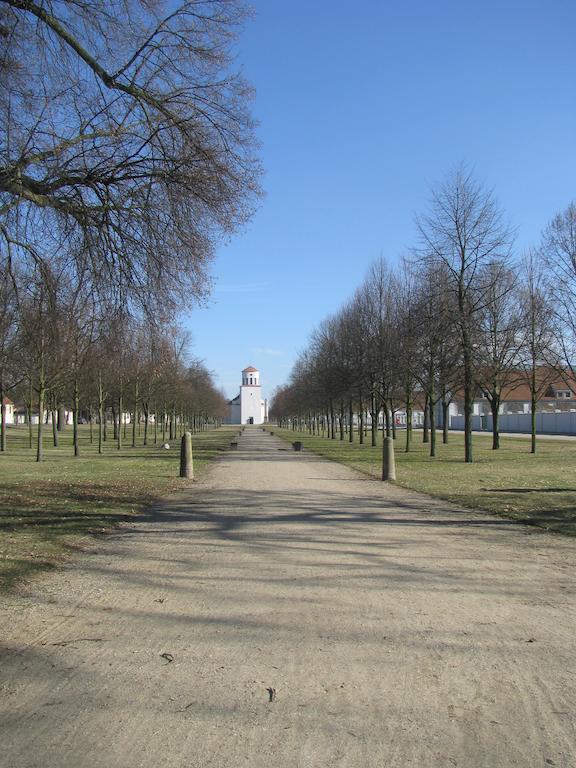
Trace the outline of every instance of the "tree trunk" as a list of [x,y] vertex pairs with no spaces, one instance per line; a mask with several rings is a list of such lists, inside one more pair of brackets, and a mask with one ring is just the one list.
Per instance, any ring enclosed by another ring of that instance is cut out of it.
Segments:
[[340,424],[340,440],[344,442],[344,412],[345,414],[344,406],[344,402],[342,399],[340,402],[340,412],[339,416]]
[[384,401],[383,405],[383,409],[385,425],[386,437],[391,437],[392,433],[391,420],[390,410],[386,401]]
[[492,414],[492,433],[493,437],[492,446],[492,450],[498,450],[500,446],[499,425],[499,419],[500,397],[498,396],[492,398],[490,403]]
[[435,411],[434,392],[432,389],[429,399],[429,410],[430,432],[430,456],[435,458],[436,452],[436,424]]
[[117,449],[121,451],[122,445],[122,439],[123,403],[123,395],[121,389],[118,400],[118,417],[117,440]]
[[138,392],[139,388],[138,384],[138,380],[136,379],[134,390],[134,400],[133,417],[132,432],[132,447],[135,448],[136,446],[137,413],[138,403]]
[[54,407],[51,412],[52,424],[53,447],[57,448],[59,444],[59,435],[57,425],[57,409]]
[[537,396],[536,367],[533,362],[531,374],[531,454],[536,454],[536,418]]
[[7,449],[6,424],[6,405],[4,401],[4,392],[3,379],[4,378],[0,377],[0,431],[1,429],[0,438],[0,450],[5,453]]
[[61,404],[58,408],[57,430],[59,432],[64,430],[66,425],[66,414],[65,407]]
[[74,381],[73,406],[73,437],[74,453],[75,457],[80,457],[79,436],[78,428],[79,410],[79,385],[78,380],[76,377]]
[[44,407],[45,389],[43,373],[41,373],[38,390],[38,401],[39,415],[38,420],[37,441],[36,462],[43,462],[43,424],[44,420],[43,417]]
[[143,402],[142,409],[143,407],[144,423],[144,430],[143,445],[146,446],[148,445],[149,421],[149,405],[147,402]]
[[448,445],[449,439],[449,435],[448,437],[449,429],[449,409],[450,403],[443,398],[442,401],[442,415],[443,437],[443,443]]
[[474,390],[471,350],[468,331],[465,326],[462,333],[463,345],[464,381],[464,425],[465,463],[473,463],[472,435],[472,417]]
[[170,423],[170,436],[172,440],[176,439],[176,427],[177,429],[176,420],[176,414],[175,405],[172,409]]
[[26,404],[27,412],[28,429],[29,443],[29,448],[32,449],[33,445],[32,413],[33,399],[33,390],[32,377],[29,381],[28,396],[28,400]]
[[371,443],[372,447],[375,447],[377,443],[378,415],[376,404],[376,397],[373,391],[371,397],[371,408],[370,412],[371,416]]
[[427,394],[425,398],[424,412],[423,435],[422,443],[429,443],[429,398]]
[[104,394],[101,373],[99,371],[98,380],[98,410],[99,418],[98,441],[98,453],[103,454],[103,441],[105,425],[104,404]]
[[412,402],[409,394],[407,394],[406,403],[406,439],[405,452],[407,453],[410,451],[412,434]]

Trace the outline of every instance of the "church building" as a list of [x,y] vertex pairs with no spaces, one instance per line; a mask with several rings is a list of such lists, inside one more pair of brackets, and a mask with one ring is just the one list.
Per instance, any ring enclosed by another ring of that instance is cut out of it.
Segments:
[[242,371],[242,383],[239,394],[235,398],[229,402],[229,416],[224,422],[230,424],[262,424],[268,421],[268,403],[266,399],[262,399],[258,368],[248,367]]

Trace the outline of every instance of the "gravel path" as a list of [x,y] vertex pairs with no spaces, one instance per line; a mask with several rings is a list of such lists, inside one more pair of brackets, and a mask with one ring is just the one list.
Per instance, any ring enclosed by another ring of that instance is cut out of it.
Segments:
[[164,503],[143,520],[106,539],[94,552],[57,574],[39,581],[22,595],[4,598],[0,614],[0,765],[4,768],[203,768],[270,767],[487,768],[576,767],[576,652],[574,571],[576,542],[456,508],[363,477],[341,466],[288,450],[287,444],[253,427],[241,438],[239,450],[218,462],[203,482]]

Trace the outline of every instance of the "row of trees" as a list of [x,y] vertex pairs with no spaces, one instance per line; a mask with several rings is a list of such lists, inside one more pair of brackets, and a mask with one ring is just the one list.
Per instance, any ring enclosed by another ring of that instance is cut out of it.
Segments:
[[[200,363],[186,362],[176,318],[210,291],[208,268],[217,244],[249,219],[259,192],[260,169],[250,111],[251,89],[233,67],[233,44],[247,13],[242,0],[191,0],[184,2],[133,0],[0,0],[0,343],[0,401],[10,393],[40,413],[37,455],[42,456],[42,414],[67,404],[75,415],[75,449],[78,453],[77,422],[83,412],[97,414],[104,430],[106,409],[113,412],[116,425],[124,409],[159,415],[163,424],[175,424],[177,412],[221,416],[222,400]],[[6,450],[6,429],[3,409],[1,449]]]
[[188,426],[195,430],[205,428],[208,422],[218,423],[225,414],[226,400],[216,389],[210,374],[201,363],[190,359],[187,335],[177,326],[145,317],[138,319],[119,312],[112,314],[101,311],[92,294],[65,276],[45,273],[42,280],[17,293],[10,284],[5,283],[0,290],[0,396],[2,403],[0,426],[0,448],[7,451],[6,407],[4,399],[7,395],[25,405],[32,448],[32,414],[39,415],[36,442],[37,461],[42,461],[44,422],[51,422],[54,445],[58,446],[59,432],[65,423],[64,412],[72,413],[74,454],[80,454],[78,426],[81,420],[89,422],[91,439],[98,441],[98,451],[102,452],[109,420],[113,426],[113,438],[120,449],[126,436],[126,423],[130,414],[132,446],[136,445],[136,429],[142,423],[145,445],[149,443],[149,430],[153,428],[153,442],[175,437],[177,428]]
[[305,423],[310,430],[324,430],[330,437],[353,438],[355,422],[361,442],[365,438],[367,415],[371,414],[372,444],[376,444],[378,421],[382,414],[388,436],[394,432],[396,411],[406,412],[406,451],[410,449],[414,405],[425,412],[423,439],[430,443],[430,454],[436,455],[436,413],[443,413],[443,441],[448,441],[448,408],[455,397],[463,400],[465,435],[465,462],[472,462],[472,416],[474,399],[480,391],[491,405],[494,449],[499,447],[499,412],[505,390],[524,381],[530,388],[532,408],[532,452],[536,451],[535,416],[537,406],[553,380],[573,378],[576,347],[576,206],[571,205],[546,227],[540,246],[516,260],[512,251],[513,236],[491,192],[478,183],[467,169],[460,167],[434,192],[428,211],[417,219],[419,242],[412,255],[393,271],[382,258],[372,265],[365,280],[348,303],[316,329],[292,371],[289,383],[276,392],[271,407],[271,416],[294,425]]

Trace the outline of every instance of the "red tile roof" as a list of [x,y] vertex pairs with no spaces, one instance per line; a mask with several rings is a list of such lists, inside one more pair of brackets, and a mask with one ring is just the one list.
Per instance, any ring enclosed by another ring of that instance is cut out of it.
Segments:
[[248,367],[242,371],[243,373],[252,372],[258,372],[258,369],[255,368],[250,366],[251,367]]

